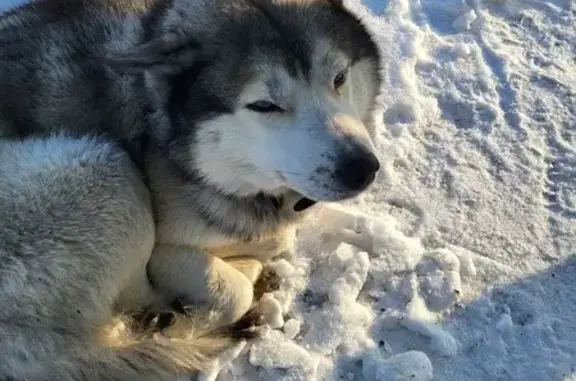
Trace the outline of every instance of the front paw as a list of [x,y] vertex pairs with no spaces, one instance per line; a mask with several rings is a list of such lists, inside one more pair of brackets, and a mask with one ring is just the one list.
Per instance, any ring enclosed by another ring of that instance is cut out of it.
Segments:
[[281,278],[273,269],[269,268],[264,268],[264,269],[257,280],[254,285],[254,299],[258,300],[266,293],[277,291],[280,287],[280,282]]

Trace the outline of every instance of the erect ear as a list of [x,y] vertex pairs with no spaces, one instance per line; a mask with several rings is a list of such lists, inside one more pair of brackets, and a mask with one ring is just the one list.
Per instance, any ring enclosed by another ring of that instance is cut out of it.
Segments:
[[197,57],[200,50],[200,45],[189,38],[184,38],[180,36],[168,35],[119,51],[110,53],[104,57],[103,63],[112,69],[124,72],[137,72],[148,71],[159,74],[167,74],[176,73],[191,65]]

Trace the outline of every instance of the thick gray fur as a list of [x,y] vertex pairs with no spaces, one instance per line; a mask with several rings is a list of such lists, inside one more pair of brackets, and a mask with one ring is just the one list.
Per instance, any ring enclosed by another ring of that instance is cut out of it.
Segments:
[[[178,375],[207,370],[213,359],[236,342],[252,336],[258,313],[246,314],[254,305],[253,286],[262,271],[262,262],[291,250],[297,223],[305,215],[297,207],[301,201],[338,201],[357,196],[369,186],[380,166],[373,152],[371,118],[380,84],[378,49],[363,24],[335,0],[41,0],[0,15],[0,228],[0,379],[35,381],[172,380]],[[156,328],[134,321],[144,310],[158,313],[174,307],[174,300],[183,308],[166,327]],[[267,101],[279,109],[262,113],[259,101]],[[336,78],[345,73],[342,85]]]

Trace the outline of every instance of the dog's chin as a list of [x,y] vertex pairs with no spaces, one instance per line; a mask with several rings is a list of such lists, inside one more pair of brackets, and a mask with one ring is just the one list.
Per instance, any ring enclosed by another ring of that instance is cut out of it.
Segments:
[[317,203],[324,202],[338,202],[348,200],[356,197],[364,191],[352,191],[340,189],[335,189],[328,186],[316,187],[310,187],[302,186],[296,182],[292,183],[285,177],[284,176],[285,183],[285,187],[295,193],[295,197],[291,199],[296,200],[292,207],[295,212],[301,212],[313,206]]

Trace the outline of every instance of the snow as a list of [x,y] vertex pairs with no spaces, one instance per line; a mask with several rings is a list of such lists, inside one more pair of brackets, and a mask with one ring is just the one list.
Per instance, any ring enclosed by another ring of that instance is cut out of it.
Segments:
[[[345,5],[362,18],[382,48],[384,84],[381,97],[376,141],[383,168],[373,188],[359,199],[339,205],[325,205],[300,229],[294,256],[269,264],[282,279],[279,290],[264,296],[270,330],[261,341],[232,349],[204,380],[233,381],[329,380],[390,381],[398,380],[489,381],[501,380],[576,381],[576,4],[570,0],[366,0],[347,0]],[[14,1],[0,0],[0,10]]]
[[387,0],[348,0],[345,4],[363,19],[375,36],[382,50],[385,82],[380,101],[377,143],[384,168],[372,190],[357,200],[339,205],[327,205],[300,229],[294,257],[272,265],[286,279],[273,297],[281,301],[286,324],[274,334],[248,347],[237,361],[245,369],[240,377],[223,368],[218,380],[333,380],[386,381],[400,380],[487,381],[499,380],[576,381],[576,245],[576,4],[568,0]]
[[382,361],[376,357],[376,361],[370,363],[369,359],[363,367],[363,375],[365,379],[369,379],[377,381],[402,381],[406,380],[423,381],[428,381],[432,379],[433,373],[432,365],[428,357],[423,352],[415,351],[406,351],[406,352],[392,356],[387,359]]

